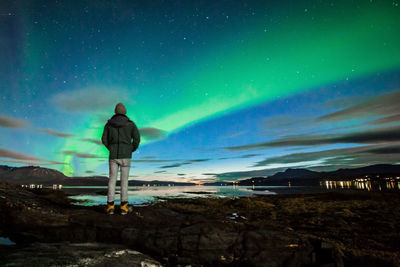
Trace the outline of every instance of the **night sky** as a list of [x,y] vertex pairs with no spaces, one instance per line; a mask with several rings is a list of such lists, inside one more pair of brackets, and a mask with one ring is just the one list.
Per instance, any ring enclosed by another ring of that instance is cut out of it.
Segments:
[[400,163],[400,7],[397,1],[138,1],[0,1],[0,164],[12,166],[38,165],[59,170],[69,176],[108,175],[108,150],[100,143],[104,125],[113,114],[116,103],[123,102],[128,110],[127,116],[139,127],[142,138],[141,146],[133,155],[130,173],[130,179],[190,181],[201,183],[207,181],[232,181],[253,176],[267,175],[289,168],[306,168],[316,170],[331,170],[381,163]]

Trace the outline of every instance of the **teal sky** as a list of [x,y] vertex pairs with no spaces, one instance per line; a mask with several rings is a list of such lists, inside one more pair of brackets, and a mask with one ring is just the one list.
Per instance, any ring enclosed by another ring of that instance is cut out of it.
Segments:
[[197,181],[234,180],[256,175],[266,175],[288,167],[331,169],[381,163],[398,163],[399,140],[390,136],[398,130],[400,75],[400,6],[394,1],[252,1],[248,2],[228,1],[121,1],[114,3],[107,1],[11,1],[0,3],[0,90],[0,163],[13,166],[36,165],[57,169],[70,176],[108,175],[107,149],[99,143],[104,125],[112,115],[116,103],[122,102],[127,106],[128,115],[139,127],[143,138],[140,148],[133,156],[131,179]]

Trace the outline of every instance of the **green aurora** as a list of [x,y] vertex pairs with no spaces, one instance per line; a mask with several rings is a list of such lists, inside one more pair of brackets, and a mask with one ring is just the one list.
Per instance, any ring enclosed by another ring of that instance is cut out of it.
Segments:
[[[112,64],[108,74],[103,71],[100,75],[108,82],[103,86],[113,88],[121,88],[130,99],[125,103],[138,126],[161,129],[168,135],[195,124],[248,107],[290,95],[347,80],[365,77],[374,73],[386,72],[400,67],[400,43],[399,10],[389,1],[368,2],[364,1],[335,1],[333,7],[328,3],[310,2],[306,9],[304,2],[284,3],[270,8],[270,14],[258,13],[247,23],[228,30],[210,33],[209,46],[197,52],[184,63],[175,64],[170,58],[171,78],[150,80],[146,86],[140,87],[130,82],[113,84],[113,78],[105,78],[118,76],[119,69],[114,69]],[[45,50],[56,52],[51,39],[65,40],[62,31],[45,35],[39,31],[31,30],[30,35],[24,35],[21,41],[29,45],[27,52],[21,55],[22,72],[30,76],[27,86],[34,86],[45,71],[39,67],[45,63],[39,52]],[[68,151],[83,152],[97,155],[99,159],[82,158],[86,170],[95,170],[99,164],[98,159],[103,160],[109,155],[105,147],[73,138],[60,138],[51,146],[58,151]],[[79,137],[100,140],[105,122],[99,122],[97,114],[88,114],[79,123],[70,126],[70,132],[79,133]],[[64,153],[62,172],[67,175],[71,175],[75,172],[72,162],[74,155]],[[130,43],[129,38],[124,38],[125,24],[122,17],[120,29],[117,21],[112,29],[120,33],[121,41],[128,47]],[[27,25],[33,21],[35,14],[26,11],[23,22]],[[115,62],[111,53],[104,52],[102,62]],[[138,52],[133,49],[126,54],[126,58],[133,62]],[[77,28],[90,18],[81,17],[82,23],[77,19],[74,26]],[[102,79],[92,81],[92,88],[102,84]],[[144,139],[141,146],[151,144],[151,140]],[[159,39],[163,42],[168,36],[160,34]],[[102,114],[108,114],[111,110],[102,110]],[[66,19],[67,13],[59,13]],[[71,53],[72,49],[60,53]]]

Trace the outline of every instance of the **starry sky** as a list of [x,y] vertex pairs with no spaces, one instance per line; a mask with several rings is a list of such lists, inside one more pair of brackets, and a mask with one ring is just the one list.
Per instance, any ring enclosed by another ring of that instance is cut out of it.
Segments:
[[59,170],[69,176],[108,175],[108,150],[100,143],[104,125],[113,114],[116,103],[123,102],[128,110],[127,116],[135,122],[142,136],[141,146],[132,156],[130,179],[189,181],[199,183],[218,181],[233,181],[254,176],[265,176],[289,168],[306,168],[320,171],[356,167],[380,163],[400,163],[400,25],[400,8],[398,1],[195,1],[47,1],[0,1],[0,164],[12,166],[38,165]]

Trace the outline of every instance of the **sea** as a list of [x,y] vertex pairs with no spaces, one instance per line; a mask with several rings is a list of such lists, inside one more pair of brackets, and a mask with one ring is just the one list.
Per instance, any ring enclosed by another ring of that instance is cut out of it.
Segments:
[[[233,198],[260,195],[292,194],[307,193],[320,193],[334,191],[358,191],[375,192],[379,191],[400,193],[400,180],[382,181],[366,181],[326,181],[314,186],[294,186],[290,185],[284,186],[234,186],[230,185],[224,186],[149,186],[130,186],[128,189],[128,203],[135,206],[142,206],[172,198],[223,198],[228,197]],[[74,195],[69,197],[79,201],[74,204],[87,206],[98,205],[104,205],[107,201],[107,186],[64,186],[61,190]],[[120,188],[116,186],[115,203],[119,205],[120,192]]]

